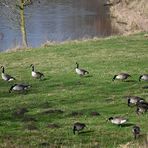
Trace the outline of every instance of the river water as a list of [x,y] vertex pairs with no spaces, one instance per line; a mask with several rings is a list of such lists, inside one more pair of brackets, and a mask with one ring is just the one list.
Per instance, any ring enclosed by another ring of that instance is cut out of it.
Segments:
[[[110,17],[108,8],[103,6],[106,0],[41,0],[39,1],[35,1],[32,5],[25,7],[26,25],[28,43],[30,47],[38,47],[47,41],[54,41],[61,42],[66,40],[70,40],[86,38],[101,37],[109,36],[115,33],[115,29],[111,25]],[[0,18],[0,51],[15,47],[21,44],[21,36],[20,29],[16,27],[16,26],[9,18],[1,14]],[[0,15],[1,13],[2,9],[0,9]],[[3,9],[4,12],[8,10]]]

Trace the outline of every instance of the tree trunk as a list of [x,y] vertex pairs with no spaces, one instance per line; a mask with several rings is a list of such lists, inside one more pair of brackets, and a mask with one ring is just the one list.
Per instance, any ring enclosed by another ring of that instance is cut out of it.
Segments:
[[27,43],[26,28],[25,23],[24,8],[24,0],[20,0],[20,20],[21,18],[20,23],[20,27],[22,35],[22,43],[23,47],[27,47],[28,46]]

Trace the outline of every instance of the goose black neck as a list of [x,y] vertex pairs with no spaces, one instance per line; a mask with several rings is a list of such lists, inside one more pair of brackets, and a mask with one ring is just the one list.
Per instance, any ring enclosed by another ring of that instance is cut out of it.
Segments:
[[4,67],[2,65],[1,69],[2,67],[2,73],[4,73]]
[[75,68],[79,68],[79,64],[77,63],[76,62],[77,67]]
[[34,65],[32,65],[32,71],[34,71]]
[[10,90],[9,88],[9,92],[10,94],[14,86],[11,86]]
[[75,135],[76,128],[74,125],[73,132]]
[[142,75],[139,77],[139,81],[141,81]]
[[112,80],[113,82],[115,80],[117,75],[115,75]]

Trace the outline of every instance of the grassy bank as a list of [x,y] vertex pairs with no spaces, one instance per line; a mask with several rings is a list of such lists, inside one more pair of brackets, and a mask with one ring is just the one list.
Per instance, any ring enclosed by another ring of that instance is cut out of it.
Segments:
[[[148,118],[147,114],[137,116],[135,112],[135,107],[128,107],[126,100],[121,97],[127,95],[139,95],[147,100],[148,90],[141,88],[148,83],[138,81],[139,74],[148,73],[147,61],[148,57],[148,40],[141,34],[125,37],[115,37],[108,39],[66,43],[61,45],[51,45],[45,48],[30,49],[30,50],[14,52],[0,53],[0,63],[6,67],[6,72],[17,78],[16,82],[5,82],[0,79],[0,147],[61,147],[105,147],[109,148],[116,147],[122,144],[133,141],[133,136],[131,132],[132,124],[136,124],[140,126],[142,131],[142,135],[139,141],[143,139],[148,130],[147,121],[148,123]],[[8,93],[10,86],[17,82],[30,83],[32,86],[31,90],[25,95],[24,94]],[[106,121],[106,118],[117,115],[126,116],[129,120],[127,126],[121,127],[121,128]],[[118,72],[127,72],[133,76],[129,79],[136,81],[122,82],[116,81],[112,83],[112,77]],[[87,126],[82,134],[76,135],[72,134],[72,126],[75,121],[84,122]],[[44,80],[38,80],[32,79],[31,74],[30,64],[34,64],[36,69],[43,72],[45,76]],[[74,71],[76,61],[84,68],[90,72],[90,76],[81,78]],[[23,114],[19,114],[17,110],[22,108],[25,108],[29,111]],[[91,112],[99,112],[101,116],[92,116]]]

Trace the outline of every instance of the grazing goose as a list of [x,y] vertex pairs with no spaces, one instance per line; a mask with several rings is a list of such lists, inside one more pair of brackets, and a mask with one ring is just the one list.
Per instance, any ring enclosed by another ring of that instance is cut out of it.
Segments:
[[83,123],[76,122],[75,124],[74,122],[73,131],[74,135],[76,131],[77,131],[79,135],[79,131],[84,129],[84,128],[87,126]]
[[145,101],[141,102],[137,102],[137,106],[136,113],[138,114],[147,112],[148,108],[148,102],[143,102]]
[[134,127],[133,125],[132,132],[134,136],[134,139],[137,139],[139,137],[140,133],[140,127],[135,125]]
[[138,103],[136,102],[140,102],[144,101],[144,99],[140,97],[136,96],[126,96],[126,97],[128,101],[128,106],[130,106],[132,104],[136,105]]
[[144,80],[144,81],[148,81],[148,74],[142,74],[144,75],[140,75],[139,80],[139,81]]
[[26,84],[15,84],[12,86],[11,87],[9,90],[9,94],[10,93],[13,91],[20,92],[24,92],[28,90],[31,86]]
[[83,69],[81,69],[80,70],[79,65],[76,61],[76,64],[77,66],[75,70],[78,75],[83,76],[86,74],[89,74],[89,72]]
[[127,119],[126,119],[122,117],[110,117],[108,120],[112,121],[110,122],[117,125],[121,125],[125,123],[126,121],[127,123]]
[[126,73],[121,73],[117,75],[114,75],[113,79],[111,80],[114,81],[115,79],[120,80],[125,80],[129,77],[130,77],[132,76]]
[[15,80],[15,78],[5,73],[5,71],[4,66],[1,66],[2,70],[2,71],[1,75],[3,80],[7,81],[11,81]]
[[145,89],[148,89],[148,86],[144,86],[141,88]]
[[40,78],[44,77],[44,74],[40,72],[36,72],[33,64],[31,64],[30,67],[32,67],[32,74],[31,72],[32,76],[33,77],[38,79],[42,79]]

